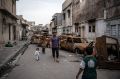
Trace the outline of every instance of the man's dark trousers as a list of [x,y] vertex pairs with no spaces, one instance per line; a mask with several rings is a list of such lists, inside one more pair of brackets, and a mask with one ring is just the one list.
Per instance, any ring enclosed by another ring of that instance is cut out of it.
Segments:
[[52,48],[52,52],[53,58],[56,58],[54,57],[59,58],[59,48]]

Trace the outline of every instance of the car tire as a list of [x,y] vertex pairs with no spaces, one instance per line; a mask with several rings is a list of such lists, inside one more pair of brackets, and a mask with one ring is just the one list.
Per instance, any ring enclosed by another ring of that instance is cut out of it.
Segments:
[[75,50],[75,54],[81,54],[80,51],[80,49],[76,48]]

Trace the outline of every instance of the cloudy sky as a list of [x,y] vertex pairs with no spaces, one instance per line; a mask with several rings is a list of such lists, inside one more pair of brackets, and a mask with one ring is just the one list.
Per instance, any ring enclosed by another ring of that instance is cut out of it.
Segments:
[[52,15],[54,15],[54,13],[58,13],[61,12],[62,8],[62,3],[66,0],[20,0],[18,1],[17,2],[17,15],[23,15],[25,19],[29,20],[30,21],[35,21],[37,25],[38,24],[45,24],[49,23],[52,18]]

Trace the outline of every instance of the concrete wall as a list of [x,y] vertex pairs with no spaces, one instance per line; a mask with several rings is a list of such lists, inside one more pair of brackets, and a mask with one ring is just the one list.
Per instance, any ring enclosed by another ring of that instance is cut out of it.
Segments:
[[72,2],[72,0],[65,0],[65,1],[62,5],[62,10],[66,9]]
[[[16,20],[17,19],[13,18],[16,14],[16,0],[0,0],[0,6],[7,12],[3,12],[3,10],[0,10],[0,33],[1,31],[0,36],[0,41],[4,42],[5,43],[9,41],[14,41],[15,39],[16,36],[17,38],[16,33],[16,24],[15,26],[16,22]],[[12,33],[9,33],[10,32]]]
[[106,29],[106,21],[101,19],[102,20],[97,20],[96,23],[96,37],[101,37],[99,36],[105,35]]
[[79,23],[80,19],[79,15],[80,17],[80,0],[73,0],[72,4],[73,3],[72,5],[73,9],[73,25],[75,23]]
[[[72,0],[67,0],[63,4],[62,6],[63,17],[65,17],[63,18],[62,25],[64,28],[63,30],[65,30],[65,33],[72,33],[73,22],[72,22]],[[70,11],[70,13],[67,12]],[[69,14],[71,15],[69,16]],[[65,16],[64,16],[65,15]],[[64,19],[65,18],[65,19]]]
[[60,36],[63,32],[63,26],[59,26],[58,28],[57,26],[57,35]]
[[10,12],[15,15],[16,15],[16,0],[1,0],[2,2],[2,7],[3,7]]
[[120,19],[111,19],[113,20],[109,20],[108,19],[107,24],[106,28],[107,26],[106,31],[106,35],[114,37],[118,39],[120,43]]
[[[2,22],[0,22],[0,46],[1,48],[3,42],[3,38],[2,31],[3,33],[2,29],[3,27],[2,26]],[[0,21],[2,21],[2,13],[0,13]]]

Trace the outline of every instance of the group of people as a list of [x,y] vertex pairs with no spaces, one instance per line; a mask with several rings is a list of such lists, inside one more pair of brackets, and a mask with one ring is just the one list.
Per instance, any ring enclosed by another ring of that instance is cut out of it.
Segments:
[[[97,61],[95,57],[94,55],[93,57],[93,48],[91,47],[87,47],[86,50],[86,54],[87,54],[83,59],[80,64],[80,67],[78,72],[76,76],[76,79],[79,79],[79,76],[83,70],[82,79],[97,79],[97,74],[96,69],[97,65]],[[54,61],[59,62],[58,57],[59,59],[59,37],[56,36],[56,33],[53,33],[53,37],[51,39],[52,55],[54,59]],[[36,57],[37,55],[36,60],[39,60],[39,56],[38,58],[39,54],[39,48],[37,48],[35,53]],[[45,49],[43,47],[43,53]]]
[[[55,32],[54,31],[53,36],[51,39],[51,44],[50,45],[52,46],[50,46],[52,49],[52,55],[54,59],[54,61],[59,62],[58,57],[59,59],[59,47],[60,41],[58,36],[57,38],[57,33]],[[44,39],[46,38],[43,37],[42,43],[41,47],[42,45],[42,53],[45,54],[46,41]],[[40,52],[39,48],[36,48],[35,54],[33,55],[35,55],[35,59],[38,61],[40,56]]]

